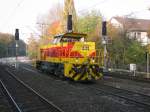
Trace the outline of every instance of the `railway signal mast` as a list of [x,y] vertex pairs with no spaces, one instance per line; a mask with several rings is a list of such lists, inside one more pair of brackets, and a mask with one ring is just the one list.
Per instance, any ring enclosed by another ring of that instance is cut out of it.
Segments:
[[107,24],[106,20],[103,19],[102,24],[102,43],[104,46],[104,67],[103,72],[106,72],[107,70],[107,43],[108,39],[107,34]]
[[16,29],[15,32],[15,36],[16,48],[16,60],[15,67],[17,70],[19,66],[18,62],[18,58],[17,60],[18,56],[18,49],[19,45],[18,47],[19,35],[19,29]]
[[68,15],[67,26],[67,32],[69,33],[73,32],[72,27],[72,15]]
[[[68,27],[69,28],[73,29],[72,30],[72,31],[77,32],[77,27],[76,29],[77,25],[76,27],[77,23],[77,17],[75,8],[74,4],[74,0],[64,0],[64,7],[63,14],[62,27],[63,33],[68,32]],[[68,21],[72,21],[72,23],[70,25],[68,23]],[[69,27],[67,26],[69,25],[69,26]]]

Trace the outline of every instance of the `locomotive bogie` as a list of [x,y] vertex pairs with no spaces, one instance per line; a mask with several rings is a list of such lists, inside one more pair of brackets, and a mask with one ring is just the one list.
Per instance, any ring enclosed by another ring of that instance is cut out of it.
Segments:
[[102,77],[102,74],[100,72],[97,64],[78,64],[64,63],[66,64],[59,63],[55,63],[44,61],[37,61],[36,66],[36,68],[44,72],[45,72],[55,75],[59,77],[66,77],[74,80],[75,81],[93,80],[97,80]]

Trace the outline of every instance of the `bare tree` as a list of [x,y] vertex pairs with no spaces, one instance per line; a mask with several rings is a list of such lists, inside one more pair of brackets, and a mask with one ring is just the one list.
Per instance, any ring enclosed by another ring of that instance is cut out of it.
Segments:
[[63,20],[61,26],[62,24],[63,30],[63,32],[66,32],[67,28],[66,25],[67,27],[67,17],[68,15],[72,15],[73,19],[72,18],[73,22],[73,31],[75,31],[76,33],[77,29],[77,25],[76,27],[77,23],[77,16],[74,4],[74,1],[72,0],[65,0],[64,5],[63,15],[63,19],[61,20]]
[[[40,31],[42,35],[42,38],[50,38],[48,37],[53,36],[52,33],[51,35],[49,31],[48,31],[50,27],[54,27],[52,26],[54,22],[59,21],[59,23],[62,19],[63,10],[62,5],[58,3],[58,4],[53,5],[53,6],[49,11],[49,12],[44,15],[40,15],[37,19],[38,28]],[[62,31],[57,32],[59,33]]]

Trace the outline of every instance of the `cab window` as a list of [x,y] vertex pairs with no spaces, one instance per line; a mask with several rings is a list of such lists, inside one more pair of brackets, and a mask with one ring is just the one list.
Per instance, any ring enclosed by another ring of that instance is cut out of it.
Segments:
[[61,38],[54,38],[53,42],[51,43],[56,44],[60,42]]
[[64,42],[77,42],[82,41],[83,43],[84,39],[85,38],[81,39],[81,37],[77,37],[65,36],[66,37],[61,37],[63,38],[59,41]]
[[80,42],[84,42],[85,40],[85,38],[83,36],[81,39],[80,37]]

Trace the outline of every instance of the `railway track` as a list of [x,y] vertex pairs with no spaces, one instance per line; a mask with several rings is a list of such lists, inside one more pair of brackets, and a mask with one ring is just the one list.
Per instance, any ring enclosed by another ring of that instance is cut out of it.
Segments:
[[125,73],[121,72],[117,73],[111,73],[108,72],[104,73],[104,76],[115,77],[116,78],[123,79],[132,80],[138,82],[150,83],[150,79],[142,77],[136,76],[132,76],[131,73]]
[[145,95],[140,93],[130,91],[118,88],[112,87],[113,86],[103,85],[97,85],[92,87],[90,86],[91,89],[94,89],[98,91],[103,92],[110,95],[117,97],[118,97],[127,101],[138,106],[144,107],[142,108],[149,110],[150,112],[150,96]]
[[[100,84],[96,85],[95,84],[93,85],[91,86],[92,85],[88,86],[89,87],[92,89],[90,90],[96,90],[94,91],[97,95],[102,96],[100,95],[109,96],[107,97],[111,96],[111,98],[118,99],[118,98],[122,100],[120,101],[119,102],[119,103],[122,102],[123,99],[127,104],[128,105],[132,105],[130,106],[134,105],[134,107],[140,108],[144,109],[139,112],[149,112],[150,108],[150,97],[143,94],[133,92],[124,90],[122,89],[117,88],[105,85],[98,85]],[[127,111],[122,109],[122,112],[126,112]],[[81,84],[78,85],[82,87],[83,85],[79,85]],[[86,84],[86,87],[84,86],[86,89],[87,87],[87,86]],[[136,110],[135,108],[134,112]],[[77,85],[79,84],[74,84]],[[31,71],[30,69],[29,71]]]
[[[62,110],[51,102],[46,99],[39,94],[31,88],[16,77],[12,73],[7,70],[6,69],[6,73],[4,73],[5,72],[1,70],[1,74],[2,73],[0,76],[1,77],[3,81],[3,85],[5,88],[9,93],[11,97],[15,103],[16,108],[17,106],[17,111],[15,112],[63,112],[63,110]],[[2,75],[3,73],[4,75]]]
[[[111,86],[102,84],[101,87],[98,83],[98,85],[93,86],[93,84],[91,88],[93,88],[99,91],[103,91],[104,92],[112,95],[118,97],[125,99],[125,100],[133,102],[139,105],[141,105],[147,108],[147,106],[150,110],[150,96],[140,93],[126,90],[119,88],[118,88]],[[96,88],[94,87],[97,86]]]
[[13,112],[17,111],[17,107],[16,106],[14,101],[13,103],[13,99],[12,101],[11,97],[5,87],[2,81],[0,79],[0,112]]

